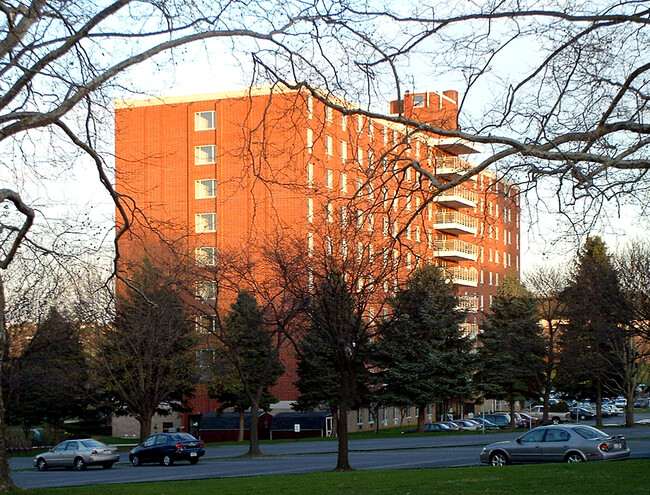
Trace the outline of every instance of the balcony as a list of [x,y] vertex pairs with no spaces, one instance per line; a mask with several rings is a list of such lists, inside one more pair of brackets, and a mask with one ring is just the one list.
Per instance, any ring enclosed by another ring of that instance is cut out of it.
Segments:
[[459,208],[468,207],[472,208],[476,207],[478,200],[478,195],[476,191],[468,189],[464,187],[457,187],[444,191],[435,197],[434,201],[442,205],[454,208]]
[[433,227],[437,230],[456,235],[465,234],[470,234],[475,235],[478,230],[478,220],[460,212],[438,212],[435,214]]
[[473,287],[478,287],[478,270],[473,267],[449,267],[451,268],[446,268],[446,272],[451,278],[452,283],[456,285],[466,286]]
[[479,300],[478,296],[474,295],[463,295],[458,297],[459,304],[458,305],[458,309],[472,313],[478,312],[479,304]]
[[449,240],[438,240],[434,241],[434,256],[445,259],[457,261],[464,260],[476,261],[478,258],[479,247],[475,245],[458,239],[453,239]]
[[471,340],[475,340],[478,336],[479,330],[478,324],[474,323],[462,323],[458,326],[462,334],[467,337]]
[[[466,160],[459,157],[451,156],[445,156],[443,157],[436,157],[434,163],[434,174],[439,177],[450,179],[454,179],[462,175],[472,168],[472,164]],[[470,179],[475,180],[474,175]]]

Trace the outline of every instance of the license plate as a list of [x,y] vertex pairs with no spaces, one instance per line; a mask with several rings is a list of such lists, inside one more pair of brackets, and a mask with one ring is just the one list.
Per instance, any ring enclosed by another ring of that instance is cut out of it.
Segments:
[[196,457],[197,455],[197,453],[195,452],[191,452],[190,455],[190,457]]
[[618,450],[622,448],[622,444],[620,443],[614,443],[613,446],[614,450]]

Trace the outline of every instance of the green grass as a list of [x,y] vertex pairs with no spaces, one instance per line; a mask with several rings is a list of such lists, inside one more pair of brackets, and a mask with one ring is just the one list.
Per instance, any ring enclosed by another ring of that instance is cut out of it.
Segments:
[[629,460],[625,462],[569,464],[551,464],[526,466],[449,468],[385,471],[359,471],[344,473],[333,472],[293,475],[169,482],[41,489],[12,492],[38,495],[172,495],[179,494],[206,495],[210,494],[229,495],[356,495],[499,495],[503,494],[538,495],[650,494],[650,460]]

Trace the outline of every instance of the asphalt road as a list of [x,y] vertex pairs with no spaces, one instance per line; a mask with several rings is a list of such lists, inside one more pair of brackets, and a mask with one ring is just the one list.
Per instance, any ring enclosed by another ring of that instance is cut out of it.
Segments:
[[[170,467],[147,465],[137,468],[128,464],[128,451],[122,452],[121,462],[109,470],[93,467],[81,472],[62,470],[39,472],[33,467],[32,458],[10,458],[13,480],[19,487],[27,489],[35,488],[136,482],[290,474],[333,470],[336,464],[336,441],[295,442],[264,444],[261,449],[268,456],[260,458],[237,458],[247,452],[247,444],[241,445],[212,447],[206,448],[206,456],[195,466],[180,462]],[[357,470],[449,467],[479,465],[479,452],[485,444],[502,440],[512,439],[521,434],[506,432],[486,435],[481,433],[453,436],[406,436],[400,438],[356,440],[350,442],[350,464]],[[627,439],[634,458],[650,458],[650,426],[633,428],[603,427],[605,431],[612,434],[623,434]]]

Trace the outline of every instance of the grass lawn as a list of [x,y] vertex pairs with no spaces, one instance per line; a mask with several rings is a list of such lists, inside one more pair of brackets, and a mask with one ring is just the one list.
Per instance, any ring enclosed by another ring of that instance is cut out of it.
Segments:
[[34,495],[173,495],[177,494],[206,495],[241,495],[354,495],[495,495],[499,494],[538,495],[650,494],[650,460],[629,460],[609,463],[598,462],[575,464],[551,464],[494,468],[486,466],[476,467],[381,471],[360,471],[345,473],[326,473],[188,481],[58,488],[13,492]]

